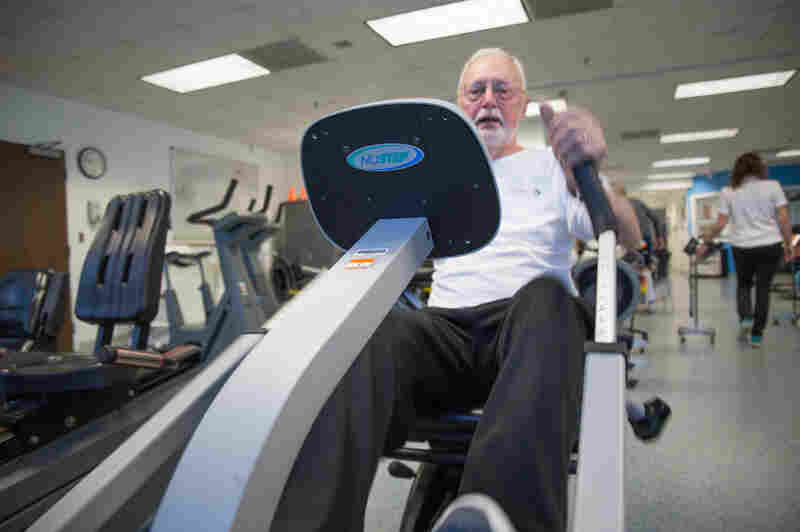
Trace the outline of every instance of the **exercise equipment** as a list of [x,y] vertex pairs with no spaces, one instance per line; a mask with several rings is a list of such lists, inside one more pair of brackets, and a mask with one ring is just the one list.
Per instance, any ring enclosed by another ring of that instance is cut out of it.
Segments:
[[[500,212],[497,191],[487,154],[472,123],[453,104],[432,100],[404,100],[359,106],[316,121],[304,135],[301,148],[303,174],[315,218],[329,239],[347,253],[324,275],[317,278],[279,311],[264,330],[243,335],[33,525],[30,530],[97,530],[169,462],[169,457],[181,451],[190,435],[150,530],[267,530],[298,450],[322,405],[426,257],[445,257],[468,253],[490,242],[498,229]],[[595,342],[588,343],[575,512],[575,530],[622,530],[624,526],[623,451],[625,368],[623,349],[616,343],[615,246],[614,221],[595,170],[589,164],[574,170],[600,241],[598,299]],[[208,411],[197,406],[219,389]],[[469,211],[469,218],[451,215]]]
[[[200,350],[193,347],[165,354],[132,352],[146,346],[150,323],[158,309],[161,273],[170,209],[169,196],[160,190],[146,193],[115,197],[109,202],[103,221],[87,254],[81,275],[75,306],[76,317],[98,327],[95,349],[88,353],[59,353],[8,351],[0,358],[0,498],[0,531],[23,530],[80,478],[89,471],[167,400],[191,373],[190,368]],[[134,326],[129,345],[122,348],[109,347],[115,326],[128,323]]]
[[325,271],[338,261],[343,252],[330,242],[321,231],[315,220],[308,200],[295,200],[280,202],[274,222],[280,229],[275,239],[275,249],[273,255],[273,267],[271,273],[273,287],[279,300],[286,301],[292,297],[317,275]]
[[794,235],[792,241],[792,248],[796,251],[789,264],[791,279],[791,288],[783,293],[785,299],[790,298],[792,302],[792,310],[789,312],[784,312],[777,315],[773,321],[773,325],[778,325],[783,321],[787,322],[796,327],[800,326],[800,312],[798,309],[798,290],[800,287],[800,271],[798,268],[798,262],[800,262],[800,248],[797,247],[800,242],[800,235]]
[[[689,256],[690,262],[689,285],[689,314],[694,320],[693,325],[679,327],[678,332],[681,344],[686,343],[686,336],[693,335],[699,335],[708,336],[712,347],[715,343],[716,332],[714,328],[700,327],[699,323],[698,302],[698,280],[699,278],[697,265],[704,257],[697,257],[697,248],[700,242],[693,236],[684,248],[684,252]],[[712,244],[705,256],[721,248],[721,244]]]
[[[207,328],[213,323],[215,306],[209,285],[206,278],[202,260],[210,255],[210,251],[204,251],[194,254],[174,252],[166,253],[163,268],[166,287],[163,296],[168,326],[169,343],[173,345],[191,344],[202,345],[207,335]],[[198,289],[201,295],[205,319],[203,325],[186,325],[177,295],[172,283],[169,271],[169,265],[180,268],[188,268],[196,265],[200,273],[201,283]]]
[[16,270],[8,272],[0,278],[0,350],[23,351],[52,351],[56,349],[57,336],[63,324],[65,315],[66,297],[68,286],[66,273],[58,273],[52,270],[30,270]]
[[[390,462],[387,467],[390,475],[397,478],[413,479],[402,517],[399,532],[428,532],[436,521],[457,495],[469,447],[482,414],[481,409],[449,412],[435,417],[426,416],[418,418],[410,430],[409,440],[413,445],[407,444],[388,453],[387,457],[397,459]],[[669,405],[657,396],[640,405],[627,400],[625,404],[628,421],[637,437],[644,442],[654,442],[664,430],[671,413]],[[639,297],[637,277],[631,266],[625,262],[617,259],[617,316],[620,323],[633,314]],[[598,260],[594,258],[576,264],[572,275],[580,295],[592,308],[596,307]],[[575,445],[569,467],[569,475],[575,475],[578,467],[578,446]],[[619,330],[618,339],[630,351],[633,339],[625,330]],[[397,460],[420,462],[419,468],[415,471],[403,462]],[[428,448],[419,446],[426,443]]]
[[[197,345],[201,347],[203,359],[214,357],[245,331],[260,327],[277,309],[277,302],[271,299],[266,301],[263,286],[263,269],[258,258],[258,249],[252,245],[250,238],[264,229],[267,223],[266,218],[262,214],[246,215],[230,212],[218,218],[211,217],[227,209],[238,184],[237,180],[231,179],[220,203],[188,215],[187,222],[208,225],[213,233],[225,290],[217,303],[213,307],[204,325],[182,325],[176,310],[178,304],[167,305],[170,339],[164,350],[187,344]],[[258,285],[258,278],[253,275],[262,273],[262,284]]]
[[266,214],[270,201],[273,188],[272,185],[268,185],[265,192],[265,197],[261,209],[255,212],[251,211],[256,203],[252,200],[248,209],[251,213],[247,218],[247,223],[240,226],[236,231],[236,237],[240,243],[242,258],[255,293],[261,304],[266,317],[272,316],[282,302],[278,297],[275,292],[271,275],[266,274],[262,261],[262,247],[265,242],[273,238],[280,229],[278,225],[269,222]]

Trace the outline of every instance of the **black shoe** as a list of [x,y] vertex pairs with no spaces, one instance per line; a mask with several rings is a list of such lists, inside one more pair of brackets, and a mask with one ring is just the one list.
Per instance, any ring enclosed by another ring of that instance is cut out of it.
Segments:
[[433,528],[431,532],[516,532],[516,530],[501,507],[492,499],[486,495],[473,493],[459,496],[446,508],[444,513]]
[[671,413],[671,409],[664,401],[657,397],[655,397],[644,403],[645,417],[635,421],[629,421],[637,437],[643,441],[650,441],[656,439],[662,432]]

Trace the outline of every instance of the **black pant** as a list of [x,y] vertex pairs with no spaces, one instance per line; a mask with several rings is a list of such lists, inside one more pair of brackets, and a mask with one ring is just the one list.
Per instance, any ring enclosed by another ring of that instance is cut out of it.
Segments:
[[[777,270],[782,254],[782,245],[778,244],[748,248],[732,247],[737,277],[737,309],[740,320],[747,318],[754,318],[752,336],[761,336],[766,325],[768,317],[770,295],[769,292],[772,280]],[[756,301],[754,314],[751,300],[751,294],[754,274],[756,278]]]
[[486,405],[468,455],[459,492],[487,493],[501,504],[520,532],[565,530],[566,524],[567,474],[571,448],[577,436],[578,412],[583,383],[584,341],[591,333],[591,315],[556,279],[540,278],[525,285],[512,298],[463,309],[428,308],[420,311],[391,310],[318,415],[294,465],[273,520],[272,532],[336,531],[362,532],[365,507],[380,456],[404,443],[417,415]]

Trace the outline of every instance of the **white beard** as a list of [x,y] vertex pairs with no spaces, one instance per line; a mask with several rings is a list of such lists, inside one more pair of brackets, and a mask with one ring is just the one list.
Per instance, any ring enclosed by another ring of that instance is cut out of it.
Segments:
[[495,109],[489,110],[481,109],[475,117],[476,128],[477,122],[482,118],[491,116],[499,118],[501,122],[496,128],[490,129],[478,128],[478,131],[487,149],[498,149],[510,144],[516,133],[516,129],[508,129],[502,121],[502,115]]
[[510,130],[504,126],[493,129],[479,129],[479,132],[482,139],[487,148],[492,149],[502,148],[511,142],[516,132],[516,129]]

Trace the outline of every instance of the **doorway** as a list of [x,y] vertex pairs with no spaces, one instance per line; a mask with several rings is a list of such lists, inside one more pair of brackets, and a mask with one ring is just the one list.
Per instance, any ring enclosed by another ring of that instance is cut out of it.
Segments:
[[[61,157],[53,158],[32,153],[29,145],[0,141],[0,160],[2,164],[2,177],[0,181],[0,231],[3,235],[0,239],[0,275],[15,269],[51,269],[69,274],[69,252],[67,232],[66,174],[63,152],[58,152]],[[73,351],[73,331],[71,295],[68,287],[63,326],[59,333],[57,345],[59,351]]]

